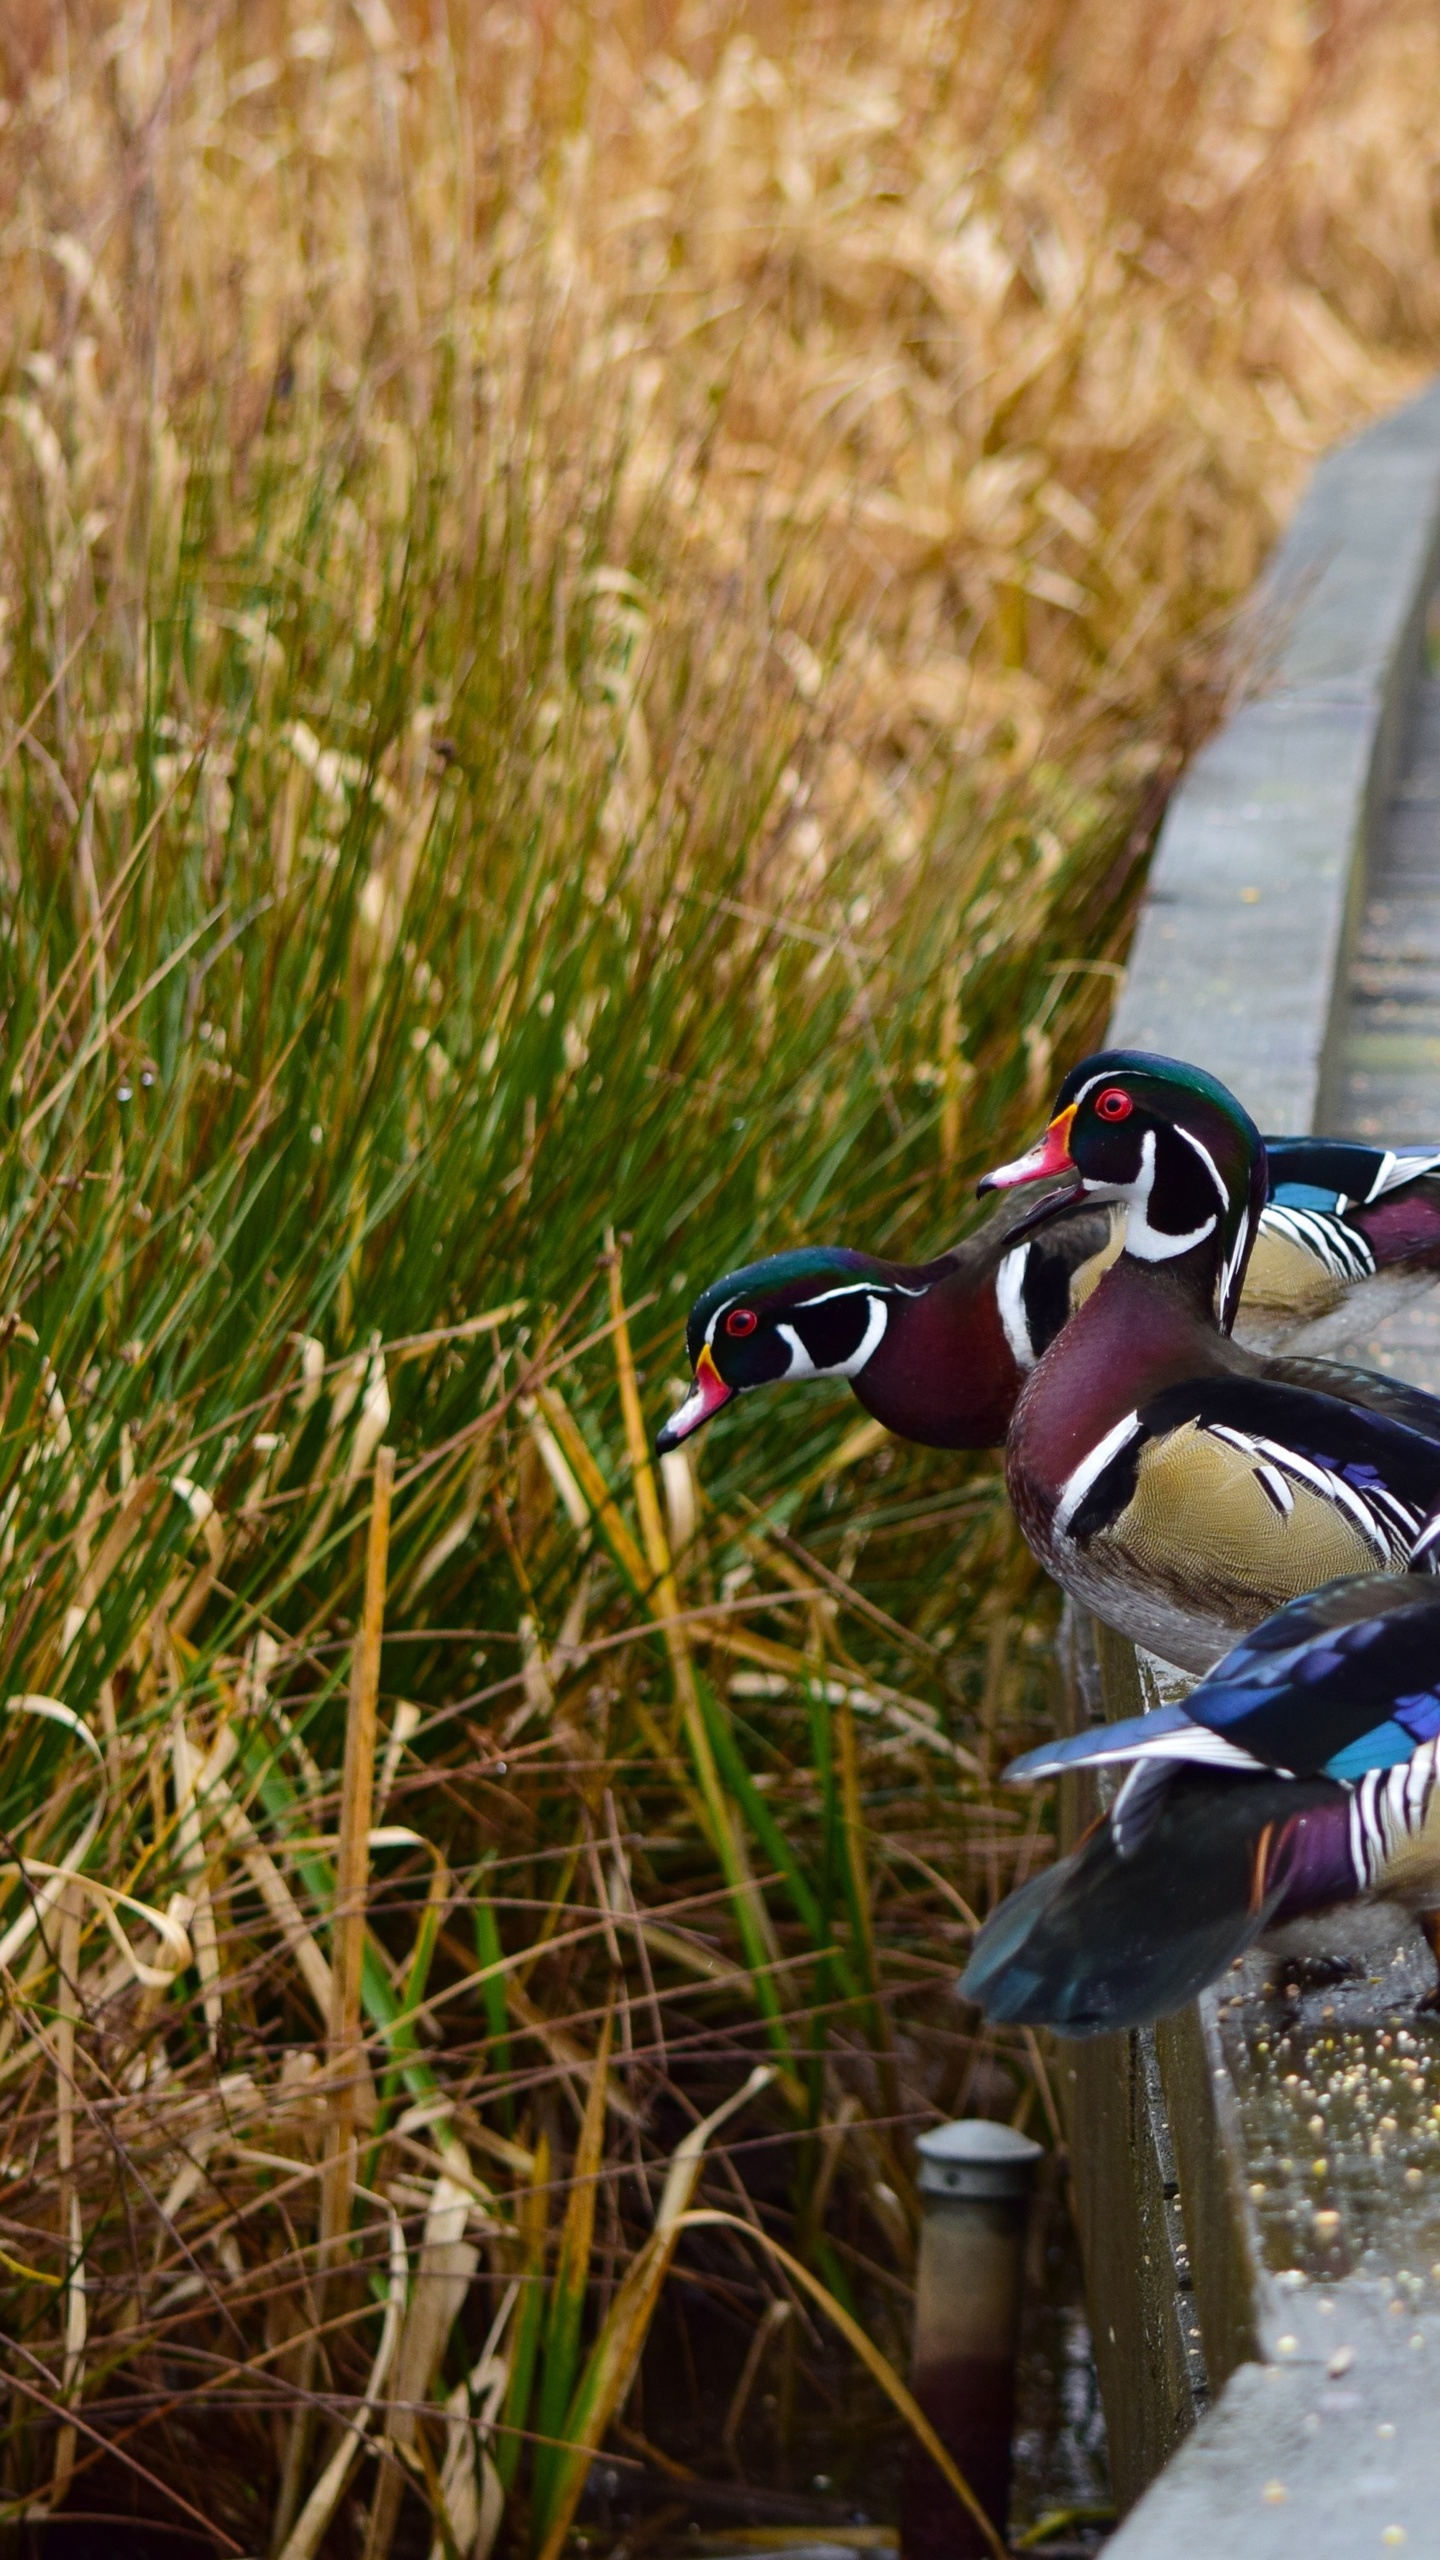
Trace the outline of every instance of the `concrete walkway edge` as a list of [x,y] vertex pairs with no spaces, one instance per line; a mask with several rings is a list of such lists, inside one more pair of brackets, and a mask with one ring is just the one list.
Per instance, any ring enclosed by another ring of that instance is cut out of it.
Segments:
[[[1376,830],[1396,773],[1440,566],[1440,383],[1322,462],[1257,595],[1257,627],[1267,636],[1272,670],[1196,760],[1168,811],[1110,1036],[1114,1043],[1192,1057],[1227,1081],[1269,1133],[1301,1132],[1333,1123],[1347,964]],[[1340,2385],[1329,2323],[1312,2323],[1312,2296],[1287,2295],[1261,2268],[1258,2227],[1250,2231],[1256,2361],[1240,2362],[1221,2392],[1106,2547],[1119,2560],[1352,2560],[1406,2543],[1412,2551],[1440,2551],[1440,2446],[1429,2354],[1407,2354],[1390,2323],[1367,2317]],[[1214,1995],[1174,2024],[1215,2063],[1218,2052]],[[1250,2225],[1239,2158],[1228,2164],[1238,2220]],[[1229,2103],[1228,2071],[1217,2069],[1215,2099]]]
[[1255,628],[1272,661],[1256,690],[1196,759],[1167,812],[1110,1037],[1117,1044],[1192,1055],[1229,1083],[1268,1132],[1312,1130],[1324,1115],[1339,996],[1374,816],[1389,791],[1440,559],[1440,383],[1322,462],[1256,597]]

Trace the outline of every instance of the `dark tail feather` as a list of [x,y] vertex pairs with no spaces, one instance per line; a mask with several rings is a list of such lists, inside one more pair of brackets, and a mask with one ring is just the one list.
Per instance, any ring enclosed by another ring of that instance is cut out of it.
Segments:
[[1292,1816],[1342,1793],[1328,1782],[1222,1775],[1186,1770],[1173,1777],[1143,1839],[1122,1859],[1108,1822],[1076,1851],[1010,1897],[981,1929],[959,1989],[997,2021],[1049,2025],[1061,2033],[1078,2036],[1146,2025],[1194,1996],[1258,1937],[1284,1895],[1284,1880],[1264,1856],[1257,1895],[1257,1853],[1268,1825],[1273,1842]]

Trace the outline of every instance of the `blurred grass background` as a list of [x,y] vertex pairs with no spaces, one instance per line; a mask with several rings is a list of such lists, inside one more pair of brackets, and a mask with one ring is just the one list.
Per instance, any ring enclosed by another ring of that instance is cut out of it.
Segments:
[[1045,1715],[1053,1617],[1003,1509],[996,1468],[890,1444],[839,1391],[755,1401],[655,1474],[645,1447],[679,1385],[687,1299],[724,1266],[804,1238],[928,1256],[1104,1017],[1146,855],[1171,781],[1238,679],[1234,613],[1315,454],[1420,382],[1440,347],[1440,21],[1422,1],[1019,0],[595,7],[11,0],[0,24],[0,973],[0,1646],[4,1646],[0,2072],[3,2520],[132,2512],[240,2552],[557,2556],[576,2529],[608,2543],[590,2472],[667,2494],[626,2552],[689,2515],[685,2474],[792,2488],[818,2426],[841,2501],[873,2475],[878,2380],[845,2323],[904,2372],[916,2127],[965,2108],[1056,2129],[1034,2041],[977,2035],[950,1991],[973,1922],[1047,1847],[993,1775]]

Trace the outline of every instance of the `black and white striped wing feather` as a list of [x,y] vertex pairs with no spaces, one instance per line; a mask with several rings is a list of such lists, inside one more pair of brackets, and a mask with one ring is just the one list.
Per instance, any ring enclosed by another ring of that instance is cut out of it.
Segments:
[[1338,1214],[1271,1201],[1261,1214],[1260,1233],[1280,1237],[1306,1252],[1345,1288],[1373,1276],[1377,1268],[1376,1258],[1365,1236]]
[[[1346,1574],[1406,1570],[1422,1533],[1440,1508],[1440,1442],[1378,1413],[1299,1388],[1240,1376],[1197,1380],[1166,1390],[1124,1420],[1094,1449],[1064,1489],[1054,1515],[1057,1535],[1098,1557],[1108,1551],[1153,1581],[1181,1590],[1202,1584],[1216,1596],[1253,1594],[1271,1607]],[[1420,1570],[1440,1569],[1439,1537],[1415,1561]]]

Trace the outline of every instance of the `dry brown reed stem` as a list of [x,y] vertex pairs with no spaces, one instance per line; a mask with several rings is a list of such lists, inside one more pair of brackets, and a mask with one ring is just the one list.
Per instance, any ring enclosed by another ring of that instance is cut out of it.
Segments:
[[646,1561],[595,1459],[557,1387],[541,1385],[535,1390],[535,1403],[553,1431],[562,1454],[593,1517],[621,1568],[637,1591],[644,1591],[647,1582]]
[[363,1607],[349,1687],[337,1852],[329,2035],[330,2107],[327,2172],[322,2201],[322,2242],[335,2244],[348,2232],[355,2173],[356,2125],[364,2060],[360,2018],[380,1671],[395,1450],[382,1442],[375,1455],[367,1539]]
[[197,1805],[195,1755],[182,1708],[177,1699],[171,1711],[171,1767],[177,1819],[177,1844],[181,1867],[186,1876],[193,1908],[188,1926],[201,1980],[207,2036],[213,2053],[218,2048],[223,2016],[216,1928],[206,1869],[206,1860]]
[[[473,2282],[479,2262],[479,2250],[466,2236],[472,2201],[465,2187],[444,2171],[433,2183],[411,2286],[409,2304],[395,2352],[386,2427],[388,2443],[375,2488],[364,2543],[364,2560],[386,2560],[393,2538],[405,2482],[402,2458],[424,2441],[418,2428],[419,2412],[430,2402],[438,2367],[454,2324]],[[604,2052],[596,2071],[604,2093]]]
[[628,2267],[609,2310],[571,2419],[577,2433],[567,2477],[540,2547],[538,2560],[560,2560],[587,2477],[588,2463],[573,2456],[598,2448],[613,2418],[625,2405],[660,2293],[684,2228],[693,2219],[692,2202],[708,2141],[774,2077],[772,2070],[759,2066],[743,2086],[687,2132],[675,2148],[657,2205],[653,2230]]
[[[67,2271],[63,2295],[64,2340],[60,2394],[67,2403],[82,2373],[87,2324],[82,2217],[75,2173],[76,2036],[79,1990],[82,1895],[78,1883],[66,1883],[59,1898],[59,2003],[54,2026],[57,2192],[61,2248]],[[67,2422],[57,2431],[51,2487],[52,2500],[57,2503],[65,2497],[74,2463],[76,2442],[75,2427]]]
[[633,1492],[659,1615],[669,1623],[666,1639],[679,1700],[684,1709],[696,1704],[693,1667],[681,1619],[682,1607],[657,1490],[649,1441],[645,1426],[623,1294],[622,1259],[612,1230],[606,1229],[605,1244],[608,1285],[615,1344],[616,1367]]
[[[690,1644],[656,1485],[624,1305],[621,1256],[612,1231],[607,1229],[605,1243],[617,1373],[631,1478],[656,1599],[665,1624],[665,1640],[672,1667],[679,1723],[686,1739],[715,1846],[734,1890],[743,1901],[748,1928],[769,1966],[779,1963],[781,1950],[773,1922],[756,1879],[742,1826],[736,1819],[722,1783],[697,1686]],[[798,2102],[798,2084],[788,2070],[780,2075],[787,2094]]]
[[[172,544],[188,465],[186,398],[202,384],[231,446],[246,450],[277,379],[297,438],[324,429],[338,372],[374,363],[395,403],[383,425],[402,517],[438,347],[475,348],[500,401],[547,306],[543,413],[562,435],[593,411],[594,386],[622,366],[637,428],[623,506],[664,521],[666,571],[720,603],[750,557],[796,538],[801,557],[773,643],[776,674],[831,724],[832,744],[767,859],[771,909],[807,871],[820,876],[838,813],[859,807],[877,828],[876,916],[905,885],[934,814],[932,756],[952,738],[987,795],[1023,782],[1040,756],[1084,763],[1126,741],[1248,579],[1315,452],[1418,378],[1438,329],[1431,121],[1440,37],[1429,0],[1337,0],[1322,19],[1285,0],[1225,20],[1210,0],[937,0],[912,8],[834,0],[749,11],[722,0],[450,14],[406,4],[325,26],[276,0],[129,14],[21,8],[4,170],[16,216],[0,248],[16,347],[41,346],[50,372],[18,374],[4,475],[10,506],[42,510],[64,535],[72,592],[55,638],[64,674],[94,624],[96,582],[133,555],[138,456]],[[633,813],[665,751],[638,662],[623,683],[617,814]],[[289,761],[276,864],[303,852],[308,772]],[[375,530],[355,530],[357,591],[374,591]],[[68,681],[66,788],[84,786]],[[166,102],[155,120],[120,105],[123,91]]]
[[922,2408],[879,2353],[872,2339],[841,2303],[818,2282],[812,2271],[765,2232],[731,2214],[701,2207],[688,2217],[692,2226],[728,2227],[757,2242],[785,2271],[793,2284],[822,2308],[827,2318],[840,2328],[862,2362],[866,2363],[972,2518],[994,2560],[1009,2560],[1006,2544]]
[[[866,1830],[856,1720],[848,1691],[837,1700],[834,1710],[839,1756],[842,1813],[854,1891],[854,1924],[866,1977],[878,1981],[872,1899],[866,1852]],[[902,2113],[891,2026],[883,2001],[876,2001],[873,2014],[877,2048],[877,2063],[885,2112],[893,2120],[898,2120]]]

